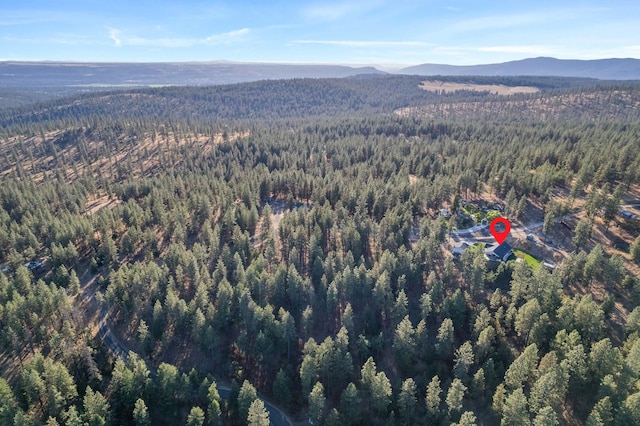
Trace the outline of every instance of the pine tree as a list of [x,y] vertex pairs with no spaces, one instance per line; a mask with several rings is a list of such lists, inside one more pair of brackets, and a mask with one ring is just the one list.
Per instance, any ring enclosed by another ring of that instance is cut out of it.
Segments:
[[222,425],[221,399],[218,390],[217,385],[214,380],[208,388],[207,393],[208,406],[207,407],[207,421],[209,426],[218,426]]
[[321,382],[316,382],[309,396],[309,417],[313,424],[321,424],[326,403],[326,399],[324,393],[324,387]]
[[[63,412],[62,417],[64,421],[65,426],[84,426],[82,419],[77,410],[75,406],[72,405],[69,409]],[[33,424],[32,422],[24,422],[25,426]],[[148,422],[145,426],[149,426]],[[135,425],[138,426],[138,424]]]
[[251,405],[257,398],[257,392],[255,388],[249,381],[245,380],[242,385],[239,392],[237,400],[238,402],[238,411],[239,417],[242,421],[246,421],[249,411]]
[[288,375],[284,370],[280,369],[276,375],[273,386],[273,394],[276,399],[281,406],[286,410],[290,408],[292,401],[291,386],[291,381]]
[[530,425],[530,420],[527,408],[527,399],[521,388],[518,388],[510,395],[505,399],[502,412],[501,426],[515,426]]
[[353,383],[349,383],[342,393],[340,399],[340,409],[343,414],[344,418],[347,423],[352,423],[359,419],[361,407],[360,406],[360,400],[357,388]]
[[467,341],[460,346],[455,352],[455,361],[453,370],[455,377],[460,379],[465,382],[468,378],[468,373],[470,369],[474,362],[474,356],[471,343]]
[[535,417],[533,422],[533,426],[557,426],[559,423],[557,418],[557,414],[555,412],[551,407],[548,406],[541,409]]
[[451,355],[452,347],[453,347],[454,331],[453,321],[449,318],[445,318],[442,323],[438,331],[436,347],[436,350],[439,356],[443,359],[445,359]]
[[362,389],[364,394],[363,401],[367,401],[370,405],[374,413],[380,416],[386,416],[391,399],[392,390],[390,382],[384,372],[380,372],[376,374],[376,364],[371,356],[362,367],[361,374]]
[[464,397],[467,390],[462,381],[456,378],[453,381],[447,393],[446,400],[449,415],[451,416],[462,411],[462,402]]
[[440,413],[441,395],[442,391],[439,376],[434,376],[427,387],[425,402],[426,404],[427,410],[430,414],[436,418],[440,416],[441,412]]
[[630,254],[631,258],[636,264],[640,264],[640,236],[638,236],[633,242],[631,245],[630,250]]
[[84,414],[83,416],[86,423],[90,426],[101,426],[106,425],[109,414],[109,404],[105,397],[98,391],[94,392],[91,387],[87,387],[85,395],[83,400]]
[[477,424],[477,419],[474,413],[470,411],[467,411],[462,414],[458,423],[454,424],[454,426],[476,426]]
[[590,237],[591,231],[591,225],[585,220],[580,220],[576,226],[574,236],[572,241],[576,248],[576,251],[584,247]]
[[247,424],[250,426],[269,426],[271,423],[269,418],[269,414],[266,409],[263,400],[257,399],[252,402],[248,413]]
[[201,407],[196,406],[192,407],[188,415],[186,426],[203,426],[205,419],[205,414]]
[[149,414],[147,407],[145,403],[142,399],[138,398],[135,402],[133,413],[133,418],[135,426],[150,426],[151,422]]
[[12,424],[15,415],[16,415],[18,408],[16,400],[14,395],[8,383],[4,378],[0,378],[0,424]]
[[415,424],[416,420],[417,400],[416,396],[417,390],[417,386],[412,378],[408,378],[403,383],[398,399],[398,410],[403,424],[407,425],[411,425]]
[[396,328],[393,346],[397,360],[402,368],[409,368],[415,355],[416,349],[415,331],[407,314],[400,322]]

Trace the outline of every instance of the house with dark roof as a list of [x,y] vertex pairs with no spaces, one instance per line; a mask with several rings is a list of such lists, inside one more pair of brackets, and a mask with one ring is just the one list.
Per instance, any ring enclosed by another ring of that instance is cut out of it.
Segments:
[[501,244],[494,244],[490,246],[485,249],[485,256],[489,261],[500,262],[505,262],[513,253],[513,249],[508,243],[504,242]]

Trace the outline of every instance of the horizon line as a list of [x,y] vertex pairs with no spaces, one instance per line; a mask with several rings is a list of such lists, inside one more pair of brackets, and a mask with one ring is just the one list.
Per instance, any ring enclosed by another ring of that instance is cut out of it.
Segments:
[[153,61],[129,61],[125,60],[101,61],[91,61],[72,59],[14,59],[0,58],[0,63],[42,63],[65,64],[206,64],[223,63],[243,65],[259,64],[264,65],[308,65],[327,66],[370,67],[382,66],[385,67],[408,67],[424,65],[439,65],[455,67],[466,67],[488,65],[502,64],[534,59],[550,59],[562,61],[575,61],[586,62],[606,60],[640,60],[640,58],[628,57],[606,57],[590,59],[562,58],[550,56],[532,56],[506,61],[498,62],[463,64],[465,65],[433,62],[422,62],[413,64],[396,62],[322,62],[288,61],[238,60],[216,59],[209,60]]

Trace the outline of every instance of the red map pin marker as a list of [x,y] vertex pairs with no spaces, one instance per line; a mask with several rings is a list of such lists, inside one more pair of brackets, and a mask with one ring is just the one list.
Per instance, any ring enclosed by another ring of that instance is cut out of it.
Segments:
[[[497,217],[491,221],[490,226],[490,231],[499,244],[502,244],[510,232],[511,226],[509,221],[505,218],[501,217]],[[496,229],[497,225],[500,230]],[[504,227],[504,230],[500,229]]]

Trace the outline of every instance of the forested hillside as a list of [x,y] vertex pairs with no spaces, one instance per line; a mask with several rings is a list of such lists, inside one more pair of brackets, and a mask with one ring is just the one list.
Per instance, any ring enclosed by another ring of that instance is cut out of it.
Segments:
[[[549,79],[483,79],[482,83],[527,84],[543,89],[538,94],[507,97],[475,92],[431,93],[418,88],[422,78],[385,76],[334,80],[289,80],[204,88],[165,88],[91,94],[0,110],[0,266],[0,424],[32,425],[264,424],[385,425],[578,425],[640,425],[640,226],[618,214],[622,204],[640,204],[640,131],[637,88],[633,83],[613,86]],[[468,249],[457,259],[451,254],[457,221],[439,212],[483,199],[501,205],[515,226],[524,226],[529,216],[544,218],[544,234],[561,235],[562,222],[576,219],[578,226],[553,249],[553,268],[513,260],[489,266],[482,250]],[[477,101],[502,110],[501,116],[468,112],[460,115],[393,114],[400,109],[473,104]],[[556,115],[524,114],[505,102],[557,105],[561,96],[573,96],[572,105]],[[603,111],[600,93],[609,93],[617,107]]]
[[[262,81],[244,84],[203,87],[167,87],[86,94],[16,109],[0,109],[0,126],[5,127],[56,120],[75,120],[92,117],[103,119],[138,120],[142,118],[156,118],[193,121],[246,120],[269,120],[306,117],[359,117],[390,113],[400,108],[495,102],[502,106],[505,102],[522,101],[533,103],[545,102],[547,95],[571,93],[576,113],[569,103],[561,117],[569,119],[577,117],[583,104],[592,105],[590,118],[599,113],[600,103],[595,106],[593,96],[601,91],[629,94],[622,100],[613,102],[614,113],[638,116],[638,84],[634,82],[605,82],[596,80],[547,77],[437,77],[438,80],[476,84],[503,84],[513,86],[530,86],[542,90],[537,95],[498,96],[490,93],[465,90],[449,93],[435,93],[419,89],[420,83],[426,78],[419,76],[383,76],[365,75],[343,79],[301,79]],[[629,110],[620,110],[619,104],[626,106]]]

